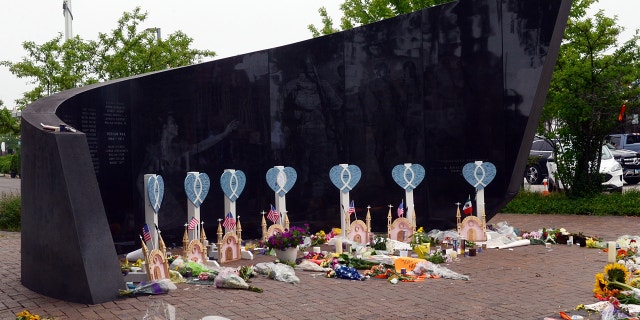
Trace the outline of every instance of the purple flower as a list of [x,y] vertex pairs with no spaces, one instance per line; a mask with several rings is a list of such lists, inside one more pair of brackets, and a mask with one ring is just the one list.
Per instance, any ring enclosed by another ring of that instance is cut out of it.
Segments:
[[293,226],[281,233],[276,233],[272,235],[268,238],[267,245],[269,249],[276,249],[283,250],[292,247],[296,247],[302,243],[304,238],[305,233],[305,229]]

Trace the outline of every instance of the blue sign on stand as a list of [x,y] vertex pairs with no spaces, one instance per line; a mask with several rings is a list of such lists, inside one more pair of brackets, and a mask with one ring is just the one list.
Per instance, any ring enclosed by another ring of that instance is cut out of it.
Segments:
[[206,173],[201,173],[197,174],[194,172],[189,172],[185,178],[184,185],[185,191],[188,198],[193,204],[196,208],[200,207],[202,203],[206,197],[209,191],[210,187],[210,179]]
[[297,179],[297,173],[295,169],[291,167],[283,167],[281,168],[275,167],[269,169],[266,174],[266,179],[267,183],[272,190],[277,194],[282,197],[291,190]]
[[232,171],[225,171],[221,176],[220,181],[221,187],[224,193],[232,202],[236,201],[244,189],[246,182],[246,177],[244,173],[239,170]]
[[341,192],[346,193],[350,191],[356,186],[360,179],[362,174],[360,169],[357,165],[352,165],[344,166],[336,165],[330,169],[329,175],[332,182]]
[[151,206],[155,213],[158,213],[164,196],[164,181],[161,175],[154,175],[149,178],[147,182],[147,190],[149,202]]

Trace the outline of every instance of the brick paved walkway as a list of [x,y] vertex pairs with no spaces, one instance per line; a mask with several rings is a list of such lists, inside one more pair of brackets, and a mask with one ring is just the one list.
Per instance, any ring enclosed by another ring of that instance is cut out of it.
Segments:
[[[14,319],[15,314],[25,309],[37,314],[54,316],[60,319],[142,319],[150,303],[163,301],[176,307],[177,319],[198,319],[208,315],[217,315],[233,319],[307,319],[312,318],[345,319],[542,319],[546,316],[557,315],[559,311],[572,310],[576,305],[596,302],[591,293],[595,274],[601,271],[606,262],[606,254],[600,250],[555,244],[550,250],[542,246],[526,246],[508,250],[488,249],[474,257],[464,258],[447,266],[450,270],[469,275],[471,281],[428,279],[424,282],[391,284],[383,280],[371,279],[362,282],[325,278],[317,273],[297,271],[302,282],[297,286],[260,277],[253,280],[253,285],[264,289],[264,293],[217,289],[213,287],[179,284],[178,289],[165,295],[128,298],[96,305],[88,305],[66,302],[42,296],[23,287],[20,281],[20,233],[0,232],[0,246],[3,258],[0,267],[0,319]],[[489,223],[504,221],[521,230],[536,230],[543,227],[563,227],[572,232],[582,232],[587,235],[599,235],[605,240],[613,240],[623,234],[638,235],[638,218],[541,215],[524,215],[498,214]],[[253,263],[274,260],[269,257],[259,256]],[[239,261],[228,266],[245,265],[250,261]],[[592,319],[599,319],[599,315],[593,315]]]

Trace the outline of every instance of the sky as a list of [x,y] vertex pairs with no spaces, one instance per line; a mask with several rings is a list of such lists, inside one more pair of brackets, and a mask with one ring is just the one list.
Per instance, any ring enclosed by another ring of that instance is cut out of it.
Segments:
[[[143,28],[160,28],[162,37],[180,30],[193,39],[192,48],[212,50],[217,53],[217,59],[289,44],[309,39],[311,35],[307,28],[310,23],[320,27],[321,20],[318,10],[321,6],[326,8],[335,25],[339,24],[341,13],[339,7],[344,0],[236,0],[229,1],[215,0],[184,0],[178,1],[156,0],[69,0],[74,19],[72,25],[73,35],[86,40],[97,40],[99,32],[108,33],[116,27],[117,21],[124,12],[131,12],[136,6],[149,13]],[[62,7],[63,0],[24,0],[11,2],[0,10],[0,54],[0,60],[17,62],[27,55],[21,45],[25,40],[41,44],[66,31]],[[640,4],[639,0],[600,0],[596,8],[603,9],[608,16],[618,15],[618,24],[627,28],[621,38],[627,40],[640,25],[637,14]],[[28,79],[20,79],[11,74],[6,67],[0,67],[0,98],[8,109],[14,109],[14,101],[33,88]]]

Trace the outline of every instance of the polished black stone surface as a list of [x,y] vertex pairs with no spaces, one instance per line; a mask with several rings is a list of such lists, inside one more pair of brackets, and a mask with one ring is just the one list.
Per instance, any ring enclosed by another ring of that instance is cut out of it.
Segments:
[[[166,242],[180,244],[183,225],[187,222],[187,201],[182,185],[187,171],[205,172],[212,178],[211,190],[200,211],[208,234],[215,235],[216,220],[224,217],[224,203],[218,180],[224,169],[242,170],[247,176],[246,187],[237,202],[237,213],[241,216],[244,238],[258,238],[262,211],[267,211],[275,196],[264,180],[267,170],[279,164],[297,169],[298,181],[286,197],[289,217],[293,224],[310,223],[313,230],[339,226],[339,193],[329,180],[329,168],[340,163],[354,164],[362,168],[362,179],[350,194],[356,205],[358,217],[363,218],[370,204],[374,232],[386,232],[388,204],[398,206],[405,193],[392,179],[391,170],[395,165],[411,162],[425,166],[426,178],[414,191],[418,225],[429,229],[454,227],[457,201],[463,203],[475,191],[460,174],[463,164],[479,160],[496,164],[497,176],[485,190],[486,215],[489,219],[519,191],[529,147],[539,118],[571,3],[567,0],[462,0],[347,31],[284,46],[190,66],[70,90],[38,101],[23,111],[23,155],[24,181],[42,160],[37,151],[51,143],[38,137],[60,133],[41,132],[40,123],[56,124],[62,121],[78,130],[87,142],[82,151],[90,155],[102,202],[94,205],[104,208],[114,242],[137,241],[144,218],[142,178],[145,173],[161,174],[165,180],[165,197],[158,217]],[[28,183],[23,185],[22,195],[35,192]],[[51,202],[53,195],[41,190],[41,195]],[[35,213],[26,211],[22,217],[28,219]],[[55,223],[73,223],[59,218]]]
[[[549,50],[558,46],[551,42],[554,32],[562,32],[563,18],[557,19],[561,1],[540,1],[459,1],[344,32],[298,43],[188,67],[173,69],[95,88],[62,105],[55,113],[64,121],[87,135],[102,196],[116,242],[133,237],[142,223],[142,175],[148,172],[163,175],[167,189],[160,213],[160,228],[167,231],[178,230],[187,219],[183,181],[187,171],[205,172],[211,176],[213,188],[202,209],[203,220],[214,230],[214,222],[223,216],[223,199],[216,182],[225,168],[241,169],[247,176],[247,187],[237,203],[247,236],[257,236],[261,210],[267,210],[274,197],[263,179],[267,170],[275,165],[293,166],[298,172],[298,181],[287,197],[290,219],[295,222],[309,221],[323,228],[338,224],[338,192],[328,179],[329,168],[340,163],[356,164],[363,170],[363,179],[350,194],[362,213],[367,205],[373,206],[374,229],[384,230],[389,203],[397,207],[405,192],[390,179],[393,166],[407,162],[418,163],[426,167],[426,180],[414,191],[418,224],[441,229],[454,225],[455,202],[462,202],[475,191],[461,176],[462,165],[478,160],[494,162],[499,174],[486,190],[486,206],[489,219],[518,189],[522,160],[521,149],[529,140],[539,107],[555,56],[549,57]],[[235,120],[238,129],[215,139]]]

